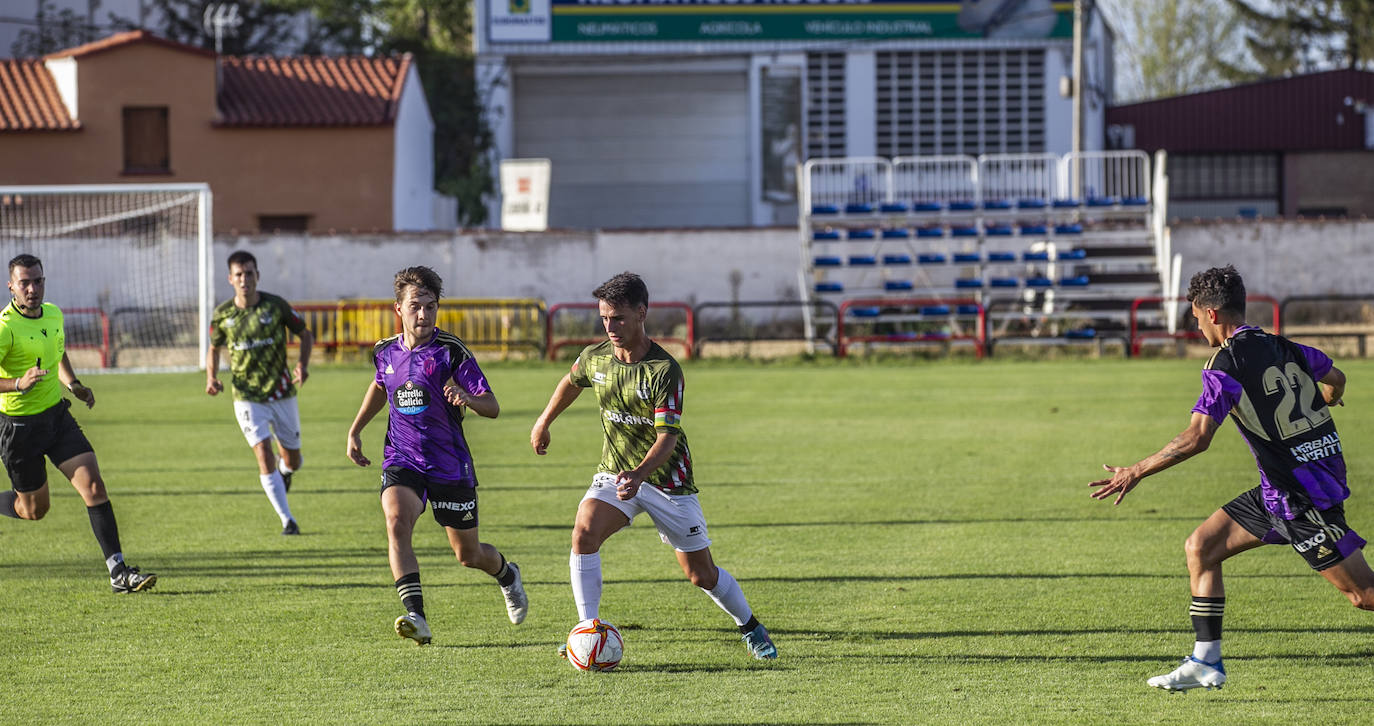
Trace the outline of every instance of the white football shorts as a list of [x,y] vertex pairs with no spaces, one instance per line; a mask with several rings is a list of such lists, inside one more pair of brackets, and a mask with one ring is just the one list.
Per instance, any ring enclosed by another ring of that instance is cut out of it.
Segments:
[[233,401],[235,416],[250,447],[274,436],[281,447],[293,450],[299,450],[301,446],[301,433],[299,413],[296,396],[268,402],[254,402],[239,400]]
[[639,513],[647,513],[653,522],[663,542],[682,552],[693,552],[707,548],[711,543],[707,531],[706,523],[696,494],[675,495],[669,494],[650,484],[643,484],[634,498],[624,502],[617,497],[616,475],[599,471],[582,499],[595,499],[611,504],[627,516],[632,522]]

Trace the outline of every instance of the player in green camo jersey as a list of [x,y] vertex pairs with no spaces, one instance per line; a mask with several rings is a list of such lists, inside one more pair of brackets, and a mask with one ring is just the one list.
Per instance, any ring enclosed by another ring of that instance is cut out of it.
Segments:
[[734,576],[713,562],[706,525],[693,482],[691,456],[681,422],[684,381],[681,367],[666,351],[648,337],[644,325],[648,308],[648,290],[639,276],[626,272],[612,278],[593,292],[609,340],[584,348],[570,372],[559,381],[548,405],[531,430],[531,444],[537,455],[547,454],[551,423],[587,388],[595,389],[605,438],[600,469],[580,502],[572,535],[570,575],[579,620],[597,619],[603,582],[599,548],[613,534],[629,524],[640,512],[649,514],[663,542],[673,547],[685,575],[733,618],[751,655],[760,659],[774,659],[778,653],[765,627],[757,620]]
[[[63,397],[63,387],[90,409],[96,404],[93,391],[78,380],[65,351],[65,318],[58,306],[44,302],[46,277],[40,259],[25,253],[10,260],[8,287],[14,300],[0,312],[0,457],[12,483],[12,490],[0,493],[0,514],[17,519],[41,520],[50,508],[45,456],[68,478],[85,503],[93,533],[105,557],[114,593],[144,592],[153,587],[158,577],[125,564],[116,521],[94,450],[70,412],[71,403]],[[56,367],[57,376],[43,366]]]
[[[216,396],[224,387],[217,375],[221,348],[229,348],[235,416],[258,461],[261,485],[283,524],[282,535],[300,534],[286,499],[293,475],[302,465],[300,425],[295,386],[305,383],[314,338],[300,317],[283,298],[257,290],[259,275],[256,260],[250,252],[239,250],[228,257],[229,281],[236,295],[214,309],[210,344],[206,362],[206,394]],[[288,370],[286,346],[288,330],[300,339],[299,359],[294,371]],[[270,444],[275,436],[280,455],[275,457]]]

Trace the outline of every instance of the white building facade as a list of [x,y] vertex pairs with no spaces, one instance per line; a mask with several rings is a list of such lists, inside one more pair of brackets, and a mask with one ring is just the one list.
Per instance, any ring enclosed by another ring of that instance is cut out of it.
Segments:
[[[1061,94],[1061,82],[1072,70],[1073,3],[1047,0],[690,0],[476,0],[477,75],[498,158],[547,158],[553,160],[548,222],[553,229],[792,226],[797,220],[796,166],[809,158],[834,157],[1069,152],[1072,138],[1072,99]],[[1112,34],[1096,12],[1085,23],[1084,150],[1103,149],[1104,113],[1112,82]]]

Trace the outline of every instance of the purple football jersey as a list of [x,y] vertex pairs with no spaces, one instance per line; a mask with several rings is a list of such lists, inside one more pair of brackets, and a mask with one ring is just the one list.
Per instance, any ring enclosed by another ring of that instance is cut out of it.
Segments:
[[390,410],[384,455],[384,467],[402,467],[439,480],[476,486],[477,482],[470,452],[462,430],[462,409],[449,404],[442,393],[445,385],[451,378],[474,396],[489,392],[490,387],[475,359],[458,337],[438,329],[429,341],[412,350],[404,347],[401,335],[379,341],[374,347],[375,381],[386,390]]

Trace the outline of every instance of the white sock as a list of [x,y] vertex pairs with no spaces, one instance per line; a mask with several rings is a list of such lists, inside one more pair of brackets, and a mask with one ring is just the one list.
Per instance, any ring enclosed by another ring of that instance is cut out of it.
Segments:
[[1194,646],[1193,657],[1206,663],[1212,664],[1221,661],[1221,640],[1213,641],[1196,641]]
[[737,626],[745,624],[752,615],[752,611],[738,583],[729,572],[722,568],[718,568],[718,581],[715,588],[711,590],[701,589],[709,595],[716,604],[733,618]]
[[283,526],[293,519],[287,501],[284,480],[279,472],[275,472],[260,475],[260,482],[273,507],[280,517]]
[[582,554],[571,552],[569,564],[572,588],[579,621],[598,617],[599,605],[602,588],[602,576],[600,553]]
[[294,473],[295,470],[290,468],[285,462],[285,458],[281,457],[278,457],[277,464],[277,471],[284,475],[288,475]]
[[123,557],[122,552],[117,552],[107,558],[106,563],[110,574],[112,575],[119,565],[123,564]]

